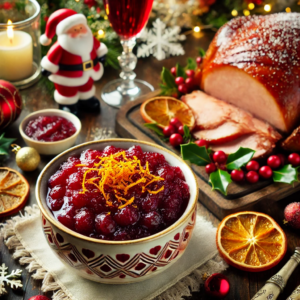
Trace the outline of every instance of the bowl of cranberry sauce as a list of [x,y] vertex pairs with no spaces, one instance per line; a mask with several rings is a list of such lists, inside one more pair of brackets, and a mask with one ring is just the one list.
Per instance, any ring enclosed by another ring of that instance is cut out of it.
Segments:
[[30,114],[24,118],[20,125],[19,129],[20,133],[27,145],[36,149],[40,154],[51,155],[55,155],[73,146],[81,129],[81,122],[76,116],[68,112],[56,109],[45,109]]
[[179,259],[184,252],[191,238],[196,219],[196,206],[198,198],[198,190],[196,178],[189,166],[179,156],[164,148],[147,142],[125,139],[113,139],[85,143],[74,147],[58,155],[43,169],[37,181],[36,190],[36,197],[42,213],[42,225],[47,242],[60,259],[77,274],[93,281],[115,284],[132,283],[147,279],[165,270]]

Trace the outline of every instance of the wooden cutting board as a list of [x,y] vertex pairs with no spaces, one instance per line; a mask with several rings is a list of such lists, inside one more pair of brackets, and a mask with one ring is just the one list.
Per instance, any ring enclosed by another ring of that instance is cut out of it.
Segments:
[[[226,197],[217,191],[212,191],[208,180],[208,176],[205,171],[205,168],[194,165],[191,166],[197,177],[200,192],[199,195],[199,201],[202,203],[220,219],[224,218],[225,216],[238,211],[250,210],[253,205],[259,201],[266,201],[270,200],[277,201],[286,197],[300,190],[300,183],[298,182],[293,185],[278,183],[274,183],[271,181],[260,181],[256,184],[251,184],[247,183],[237,184],[233,182],[228,186],[228,194]],[[146,100],[158,95],[160,91],[154,91],[126,104],[120,108],[116,118],[116,131],[121,137],[130,138],[151,142],[163,146],[179,155],[181,154],[168,143],[163,142],[157,135],[147,128],[143,126],[144,122],[140,114],[140,105]]]

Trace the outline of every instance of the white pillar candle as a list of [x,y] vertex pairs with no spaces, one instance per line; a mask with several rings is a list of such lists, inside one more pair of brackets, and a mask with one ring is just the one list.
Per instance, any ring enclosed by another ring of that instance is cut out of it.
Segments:
[[7,31],[3,32],[0,32],[0,79],[11,81],[18,81],[27,78],[32,75],[33,71],[32,65],[33,61],[33,51],[32,40],[31,36],[27,33],[22,31],[14,31],[11,40],[8,36]]

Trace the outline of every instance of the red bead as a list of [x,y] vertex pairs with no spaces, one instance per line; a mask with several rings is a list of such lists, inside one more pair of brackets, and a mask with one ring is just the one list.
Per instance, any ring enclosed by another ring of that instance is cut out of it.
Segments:
[[179,133],[175,133],[171,135],[169,140],[171,145],[174,147],[176,147],[183,143],[183,138]]
[[265,179],[268,179],[272,177],[273,173],[272,169],[268,166],[262,166],[259,170],[259,175]]
[[260,167],[259,163],[257,161],[253,160],[251,160],[251,161],[247,163],[246,168],[248,171],[258,171]]
[[186,70],[185,74],[186,72],[186,74],[189,78],[193,78],[195,75],[195,71],[193,70]]
[[169,137],[173,134],[176,133],[176,129],[173,125],[170,125],[166,126],[163,130],[163,132],[164,136]]
[[233,170],[231,173],[231,179],[236,182],[239,182],[243,180],[244,178],[244,172],[241,170]]
[[209,145],[208,141],[201,139],[197,140],[196,139],[195,144],[198,145],[199,147],[203,147],[203,146],[207,148],[209,147]]
[[276,168],[280,167],[281,163],[281,158],[280,160],[279,156],[275,155],[273,155],[269,157],[267,161],[268,166],[272,168],[273,169],[278,169]]
[[187,86],[184,84],[180,84],[178,87],[178,91],[182,94],[187,94],[188,92]]
[[221,299],[225,297],[229,293],[230,289],[230,284],[226,276],[222,274],[216,273],[212,275],[208,278],[207,278],[204,285],[206,294],[211,297]]
[[291,165],[292,164],[293,167],[299,166],[300,164],[300,158],[299,154],[295,153],[293,153],[288,156],[288,161]]
[[207,174],[209,174],[215,171],[216,171],[216,167],[214,163],[209,163],[211,164],[206,165],[205,170]]
[[183,125],[182,125],[178,127],[178,133],[183,136],[184,134],[184,129]]
[[220,163],[225,163],[227,159],[227,158],[226,154],[222,151],[216,151],[213,155],[213,159],[214,161],[219,163],[222,164]]
[[172,125],[177,129],[184,124],[182,124],[182,122],[177,118],[175,117],[170,120],[169,124]]
[[177,72],[176,67],[172,67],[171,70],[172,75],[175,77]]
[[202,60],[202,57],[198,57],[197,56],[196,61],[198,65],[201,64]]
[[259,176],[257,172],[253,171],[249,171],[246,175],[246,177],[247,181],[251,183],[255,183],[259,180]]
[[177,86],[184,84],[185,81],[183,77],[177,77],[176,79],[175,77],[175,82]]

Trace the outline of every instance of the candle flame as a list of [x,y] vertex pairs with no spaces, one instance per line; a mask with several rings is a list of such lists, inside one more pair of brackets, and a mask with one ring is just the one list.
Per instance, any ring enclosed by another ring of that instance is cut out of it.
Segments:
[[11,44],[14,36],[13,30],[13,26],[9,26],[12,24],[12,21],[9,19],[7,23],[8,27],[7,25],[7,35],[10,40]]

